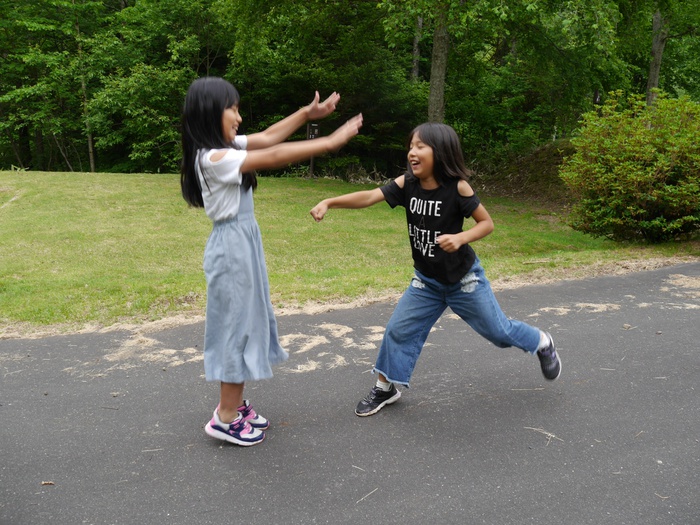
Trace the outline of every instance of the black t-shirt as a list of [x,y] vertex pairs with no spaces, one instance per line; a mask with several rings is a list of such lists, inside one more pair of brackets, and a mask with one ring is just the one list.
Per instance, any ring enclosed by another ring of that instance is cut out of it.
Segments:
[[387,203],[392,207],[401,206],[405,208],[409,235],[414,263],[414,268],[424,275],[446,284],[452,284],[460,281],[474,263],[476,254],[468,244],[463,245],[456,253],[447,253],[437,245],[435,239],[443,234],[456,234],[463,231],[464,219],[470,217],[480,203],[478,196],[462,197],[458,191],[458,179],[451,179],[443,185],[433,190],[425,190],[421,188],[420,181],[414,176],[406,174],[403,189],[394,180],[381,188]]

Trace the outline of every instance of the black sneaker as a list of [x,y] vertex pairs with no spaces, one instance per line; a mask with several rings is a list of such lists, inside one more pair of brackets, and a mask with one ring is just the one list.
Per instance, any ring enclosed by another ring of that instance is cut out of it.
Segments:
[[373,387],[368,395],[363,400],[359,402],[355,410],[356,415],[361,416],[369,416],[374,414],[380,410],[386,405],[394,403],[401,397],[401,393],[392,382],[390,390],[386,392],[376,386]]
[[561,365],[561,360],[556,352],[552,337],[548,332],[547,335],[550,341],[549,346],[545,349],[537,351],[537,355],[540,361],[541,369],[543,374],[546,379],[552,381],[557,379],[560,375],[562,366]]

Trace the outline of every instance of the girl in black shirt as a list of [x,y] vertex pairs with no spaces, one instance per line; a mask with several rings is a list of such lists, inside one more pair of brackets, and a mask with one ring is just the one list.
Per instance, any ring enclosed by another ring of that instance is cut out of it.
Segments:
[[[551,335],[523,322],[506,318],[497,302],[480,262],[470,244],[492,233],[494,226],[491,217],[467,181],[468,174],[457,133],[449,126],[437,123],[425,123],[414,129],[410,136],[407,173],[397,178],[382,188],[352,193],[324,200],[310,211],[315,221],[321,221],[330,208],[365,208],[385,200],[391,207],[401,206],[405,208],[414,265],[415,275],[389,320],[374,369],[379,378],[371,391],[357,406],[355,413],[359,416],[369,416],[398,400],[402,394],[394,384],[407,386],[420,353],[432,327],[448,306],[478,333],[500,348],[515,347],[538,356],[544,377],[549,380],[557,380],[561,371],[561,362],[556,352]],[[464,219],[470,217],[476,222],[470,229],[463,230]]]

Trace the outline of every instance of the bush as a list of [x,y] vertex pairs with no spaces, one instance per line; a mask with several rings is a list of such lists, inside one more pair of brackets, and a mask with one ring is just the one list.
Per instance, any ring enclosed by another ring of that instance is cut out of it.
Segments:
[[647,106],[641,96],[631,96],[623,101],[621,92],[614,92],[602,108],[584,115],[580,134],[571,141],[577,151],[563,162],[559,174],[571,191],[574,199],[569,223],[574,229],[597,236],[606,236],[616,240],[644,239],[650,242],[663,242],[700,230],[700,105],[686,98],[671,99],[660,93],[653,106]]

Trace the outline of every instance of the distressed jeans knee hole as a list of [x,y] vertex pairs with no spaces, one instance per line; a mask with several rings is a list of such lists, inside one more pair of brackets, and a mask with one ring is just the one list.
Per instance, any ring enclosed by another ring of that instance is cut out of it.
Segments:
[[411,286],[418,289],[424,289],[425,287],[425,283],[417,277],[414,277],[411,282]]
[[461,291],[465,293],[473,293],[476,289],[478,282],[478,278],[474,272],[470,272],[462,278],[460,282],[461,286]]

